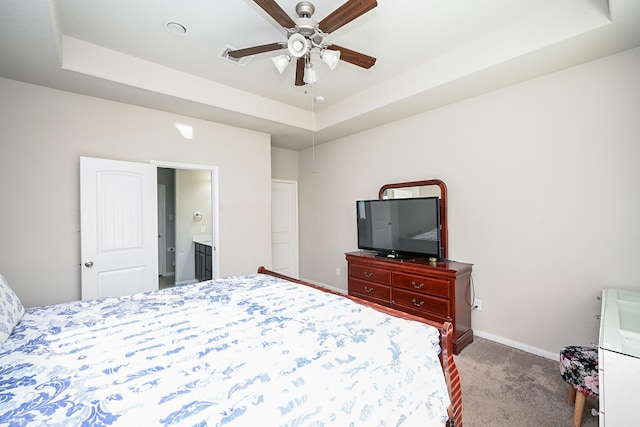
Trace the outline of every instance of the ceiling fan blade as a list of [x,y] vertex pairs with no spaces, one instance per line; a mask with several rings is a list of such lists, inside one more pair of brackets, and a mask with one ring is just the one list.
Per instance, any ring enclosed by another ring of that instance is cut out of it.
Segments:
[[272,43],[241,49],[228,51],[228,56],[235,58],[240,58],[281,49],[287,46],[282,43]]
[[318,23],[318,27],[325,33],[329,34],[376,7],[378,2],[375,0],[349,0]]
[[296,25],[292,18],[273,0],[253,0],[259,6],[276,21],[280,25],[285,28],[292,28]]
[[376,58],[372,57],[356,51],[333,44],[328,47],[328,49],[340,51],[340,60],[345,61],[357,66],[368,69],[372,67],[376,63]]
[[296,67],[295,86],[302,86],[306,84],[304,81],[305,59],[306,58],[302,57],[297,59]]

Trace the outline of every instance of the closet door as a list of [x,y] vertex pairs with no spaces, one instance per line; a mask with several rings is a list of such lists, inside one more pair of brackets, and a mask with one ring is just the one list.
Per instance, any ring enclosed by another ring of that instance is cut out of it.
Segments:
[[299,274],[298,233],[298,212],[297,189],[297,182],[280,180],[272,180],[272,269],[277,272],[291,277],[298,278]]

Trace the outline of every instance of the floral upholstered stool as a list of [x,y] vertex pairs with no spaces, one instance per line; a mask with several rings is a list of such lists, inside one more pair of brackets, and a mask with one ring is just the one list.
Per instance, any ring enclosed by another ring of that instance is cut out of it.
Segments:
[[585,406],[586,396],[597,398],[599,393],[598,372],[598,353],[597,348],[582,346],[567,346],[560,351],[560,370],[562,378],[571,386],[569,393],[569,402],[575,402],[573,422],[573,427],[579,427],[582,422],[582,418]]

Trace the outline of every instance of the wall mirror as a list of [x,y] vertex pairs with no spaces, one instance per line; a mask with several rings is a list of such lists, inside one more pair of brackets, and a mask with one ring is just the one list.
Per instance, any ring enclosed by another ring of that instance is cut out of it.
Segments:
[[441,236],[444,260],[448,259],[448,231],[447,208],[447,188],[443,181],[436,179],[425,180],[387,184],[383,185],[380,189],[378,195],[379,199],[403,198],[424,197],[439,197],[441,201],[441,226],[442,224]]

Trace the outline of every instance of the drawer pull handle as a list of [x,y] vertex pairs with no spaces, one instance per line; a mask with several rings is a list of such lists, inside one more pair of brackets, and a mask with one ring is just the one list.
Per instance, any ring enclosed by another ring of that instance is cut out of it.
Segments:
[[370,288],[366,286],[364,286],[364,291],[365,293],[369,293],[373,292],[374,288],[372,287]]
[[366,272],[366,270],[363,274],[366,278],[369,278],[373,277],[374,273],[372,272]]
[[418,303],[415,298],[413,300],[412,298],[412,303],[417,307],[421,307],[424,303],[424,301],[421,301]]
[[412,286],[416,289],[421,289],[424,285],[424,283],[417,284],[415,281],[412,281]]

